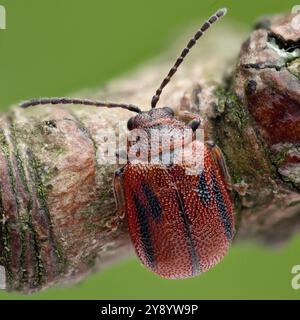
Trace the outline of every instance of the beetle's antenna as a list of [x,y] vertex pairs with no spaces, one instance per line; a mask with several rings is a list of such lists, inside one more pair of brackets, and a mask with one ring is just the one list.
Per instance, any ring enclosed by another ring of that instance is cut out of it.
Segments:
[[64,104],[85,105],[100,107],[115,108],[120,108],[127,109],[127,110],[139,113],[141,112],[140,108],[136,106],[129,104],[122,104],[107,102],[96,101],[87,99],[68,98],[66,97],[61,97],[57,98],[43,98],[35,99],[23,102],[20,106],[23,108],[27,108],[33,106],[51,104],[55,105],[58,104]]
[[172,77],[176,72],[178,68],[183,61],[186,56],[189,52],[191,48],[195,45],[198,39],[203,36],[203,35],[211,26],[213,24],[216,22],[227,13],[227,8],[222,8],[224,9],[219,9],[214,15],[210,17],[208,21],[206,21],[196,33],[192,39],[191,39],[183,50],[180,56],[176,61],[174,65],[170,70],[167,76],[162,82],[160,86],[153,97],[151,103],[151,108],[155,108],[157,103],[159,100],[163,89],[169,82]]

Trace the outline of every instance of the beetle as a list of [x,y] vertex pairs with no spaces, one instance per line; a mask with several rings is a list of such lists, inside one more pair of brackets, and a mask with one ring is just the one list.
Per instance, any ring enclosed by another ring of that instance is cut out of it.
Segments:
[[[127,163],[115,173],[113,185],[118,216],[121,220],[126,215],[130,235],[137,254],[143,264],[155,273],[165,278],[186,278],[195,276],[211,268],[223,258],[229,247],[234,235],[234,222],[232,205],[228,191],[230,179],[221,150],[213,143],[208,141],[202,142],[193,140],[183,142],[183,146],[193,150],[199,146],[204,155],[201,169],[195,174],[188,174],[186,170],[190,165],[192,153],[181,163],[172,162],[167,165],[161,161],[155,163],[143,162],[134,163],[127,159]],[[39,105],[52,104],[76,104],[112,108],[122,108],[138,114],[129,119],[127,125],[129,132],[140,129],[149,134],[152,129],[158,130],[158,137],[161,138],[161,132],[169,132],[176,128],[176,133],[173,139],[173,148],[168,151],[161,149],[154,155],[158,157],[165,153],[174,155],[175,147],[182,143],[184,130],[189,129],[194,133],[202,125],[198,115],[188,114],[188,124],[176,118],[172,109],[168,107],[156,108],[163,90],[198,39],[208,30],[210,26],[226,14],[226,8],[219,10],[206,21],[189,42],[153,96],[150,111],[143,111],[135,105],[103,102],[84,99],[66,98],[47,98],[35,99],[21,103],[23,108]],[[139,142],[143,144],[148,144],[144,137]]]

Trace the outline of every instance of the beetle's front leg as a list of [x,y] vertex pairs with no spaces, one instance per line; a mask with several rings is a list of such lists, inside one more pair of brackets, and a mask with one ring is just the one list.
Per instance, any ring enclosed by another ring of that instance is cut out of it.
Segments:
[[114,195],[116,203],[116,208],[118,216],[120,219],[124,219],[125,215],[125,204],[124,185],[124,180],[123,167],[115,172],[114,179],[113,184],[114,182]]
[[207,141],[206,144],[210,149],[211,151],[212,157],[217,166],[220,168],[221,174],[228,190],[232,190],[232,184],[231,179],[225,160],[224,156],[220,148],[212,141]]
[[123,169],[122,167],[121,169],[117,170],[114,175],[113,186],[114,195],[116,206],[116,213],[114,217],[109,221],[105,225],[112,231],[118,230],[117,229],[120,222],[120,221],[124,219],[126,210],[125,207],[124,185],[124,180]]
[[189,111],[180,111],[178,114],[178,119],[185,123],[192,128],[193,131],[195,131],[200,127],[201,123],[201,121],[199,115],[196,114]]
[[182,110],[177,113],[177,118],[182,121],[186,123],[188,123],[194,120],[195,119],[201,120],[200,119],[199,115],[198,115],[187,110]]

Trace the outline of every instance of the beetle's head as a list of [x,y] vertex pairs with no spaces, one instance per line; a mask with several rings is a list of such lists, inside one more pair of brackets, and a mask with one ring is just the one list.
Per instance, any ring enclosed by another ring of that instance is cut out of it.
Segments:
[[127,127],[129,131],[130,130],[147,127],[157,124],[161,119],[168,119],[172,120],[174,117],[174,111],[169,107],[162,107],[164,108],[152,109],[148,111],[142,112],[135,116],[130,118],[127,123]]

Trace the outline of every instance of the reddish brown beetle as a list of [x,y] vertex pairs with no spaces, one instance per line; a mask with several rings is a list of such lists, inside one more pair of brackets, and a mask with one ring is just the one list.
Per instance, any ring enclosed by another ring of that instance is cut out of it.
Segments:
[[[115,174],[114,188],[118,214],[121,219],[126,214],[131,238],[140,259],[149,269],[163,277],[170,278],[182,278],[191,277],[209,269],[220,261],[226,253],[234,234],[234,225],[232,204],[226,189],[229,180],[222,154],[218,147],[211,143],[203,143],[195,140],[187,141],[183,139],[183,130],[188,129],[195,133],[200,125],[200,119],[195,115],[189,114],[190,121],[187,125],[182,121],[175,119],[173,110],[168,107],[155,109],[163,89],[175,73],[189,51],[208,28],[226,14],[226,9],[220,9],[206,22],[202,26],[188,43],[153,97],[150,111],[142,112],[139,107],[133,105],[109,103],[82,99],[62,98],[47,98],[31,100],[22,104],[23,108],[43,104],[78,104],[112,108],[123,108],[138,113],[135,117],[130,118],[127,125],[129,130],[142,129],[148,136],[154,128],[159,138],[162,132],[169,132],[176,129],[171,150],[160,149],[156,154],[157,158],[166,153],[173,155],[176,148],[184,142],[184,147],[190,150],[189,156],[180,164],[174,162],[167,165],[161,161],[157,163],[145,162],[133,163],[128,160],[126,165]],[[202,163],[202,169],[195,174],[187,174],[186,169],[190,169],[192,157],[192,152],[196,147],[200,148],[204,155]],[[148,145],[148,141],[142,139],[140,143]]]

